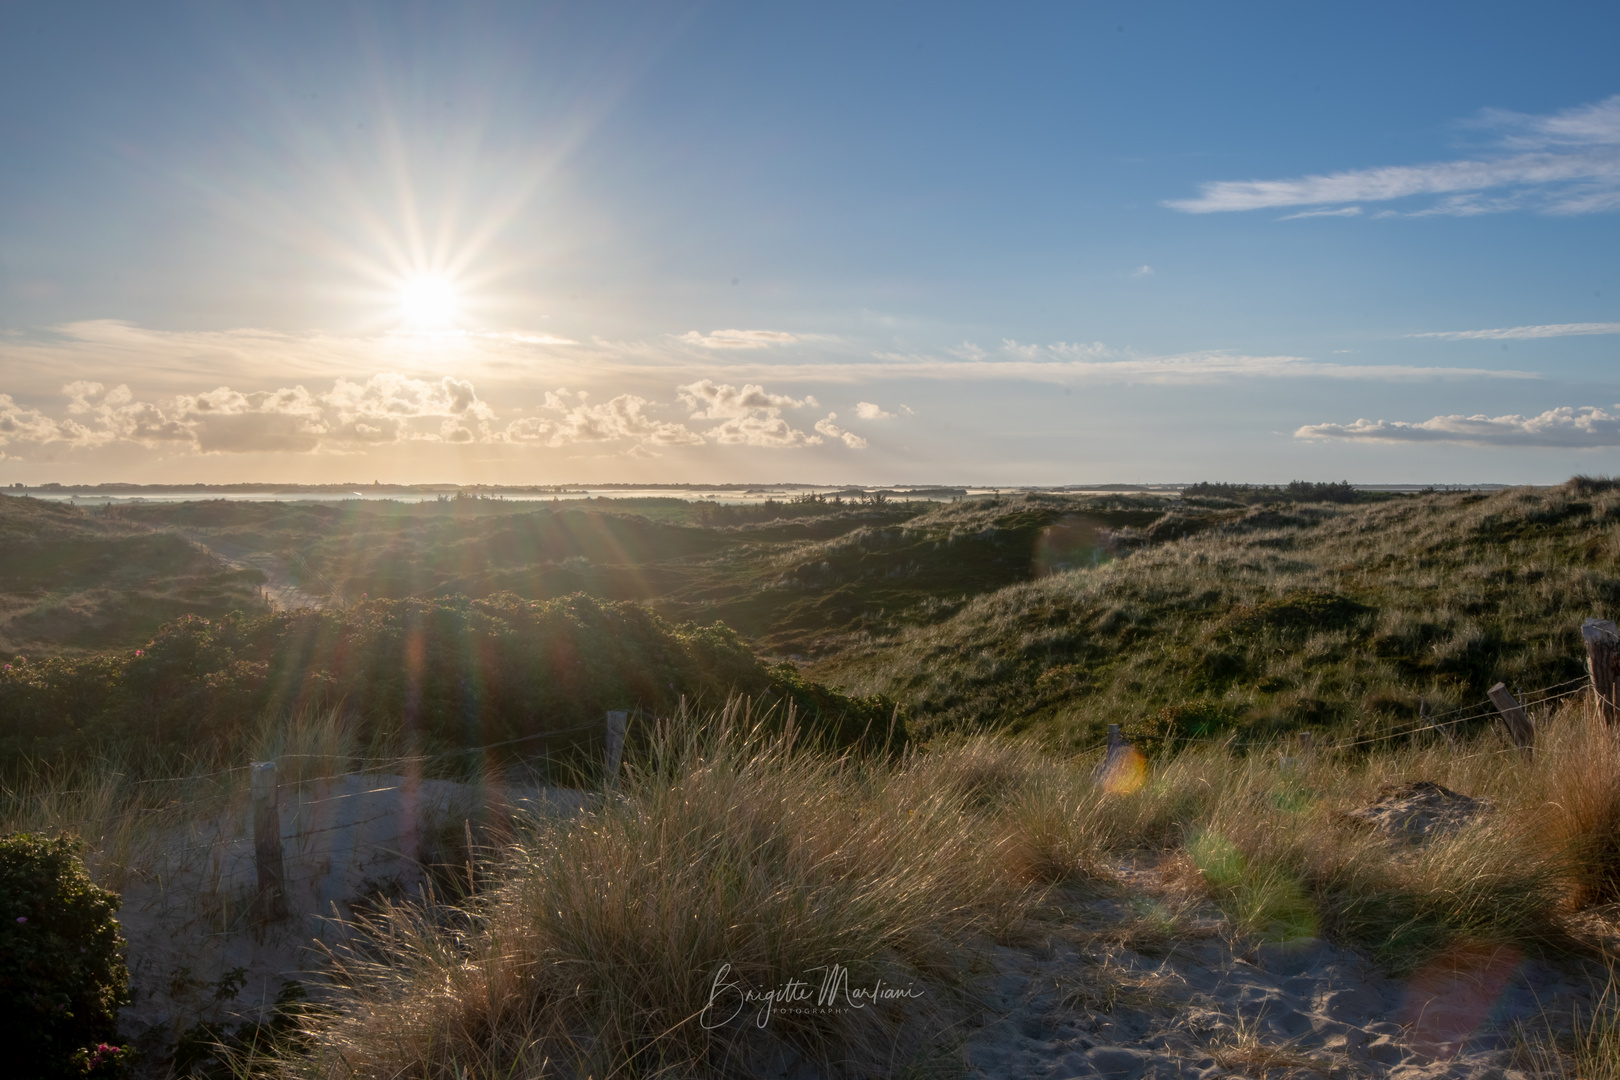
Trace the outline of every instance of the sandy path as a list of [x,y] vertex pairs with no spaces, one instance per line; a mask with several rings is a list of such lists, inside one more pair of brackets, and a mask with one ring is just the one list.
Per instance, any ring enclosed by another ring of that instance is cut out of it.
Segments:
[[990,985],[993,1013],[960,1047],[970,1076],[994,1080],[1209,1078],[1228,1076],[1511,1079],[1538,1075],[1525,1047],[1523,1034],[1569,1033],[1572,1008],[1589,1015],[1594,985],[1602,986],[1607,976],[1573,961],[1561,968],[1507,949],[1458,949],[1405,979],[1391,979],[1357,953],[1312,936],[1282,944],[1247,946],[1234,940],[1222,915],[1209,904],[1180,910],[1168,935],[1153,931],[1171,917],[1151,888],[1137,892],[1086,902],[1038,948],[999,948],[992,959],[998,972]]
[[305,590],[292,583],[289,561],[280,556],[204,534],[192,532],[181,532],[182,536],[191,543],[206,550],[226,564],[237,569],[254,568],[264,572],[267,580],[261,589],[272,609],[321,608],[327,605],[328,598]]

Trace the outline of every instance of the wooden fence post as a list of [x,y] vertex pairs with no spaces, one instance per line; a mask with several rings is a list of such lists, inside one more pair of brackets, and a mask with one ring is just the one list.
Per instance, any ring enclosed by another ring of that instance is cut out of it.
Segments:
[[1587,649],[1588,665],[1596,706],[1604,720],[1613,726],[1620,718],[1620,711],[1617,707],[1616,693],[1617,669],[1620,665],[1620,638],[1614,621],[1589,618],[1582,623],[1582,635]]
[[253,816],[253,834],[259,893],[256,902],[261,919],[278,920],[287,917],[284,868],[278,802],[278,788],[275,761],[252,763],[250,775]]
[[620,767],[627,724],[628,712],[620,710],[606,712],[606,780],[610,785],[616,780]]
[[1488,696],[1496,708],[1514,743],[1520,748],[1529,751],[1534,747],[1534,732],[1533,725],[1521,706],[1506,688],[1504,683],[1499,682],[1489,689]]

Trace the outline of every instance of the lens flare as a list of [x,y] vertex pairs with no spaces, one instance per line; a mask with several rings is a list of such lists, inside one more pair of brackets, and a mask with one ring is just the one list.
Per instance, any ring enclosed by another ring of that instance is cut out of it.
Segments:
[[1448,1059],[1456,1055],[1467,1038],[1489,1017],[1516,974],[1522,954],[1512,946],[1459,939],[1412,976],[1400,1018],[1411,1027],[1410,1040],[1414,1046],[1439,1059]]
[[1134,793],[1142,788],[1147,778],[1147,761],[1141,753],[1127,744],[1123,744],[1111,751],[1100,767],[1099,779],[1104,790],[1113,795],[1125,795]]

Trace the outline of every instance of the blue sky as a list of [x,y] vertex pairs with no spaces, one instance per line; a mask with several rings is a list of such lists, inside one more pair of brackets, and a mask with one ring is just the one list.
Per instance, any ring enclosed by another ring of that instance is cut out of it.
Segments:
[[947,4],[92,4],[0,2],[0,482],[242,480],[963,482],[1012,485],[1121,481],[1349,479],[1359,482],[1539,482],[1620,470],[1620,77],[1611,52],[1620,24],[1614,5]]

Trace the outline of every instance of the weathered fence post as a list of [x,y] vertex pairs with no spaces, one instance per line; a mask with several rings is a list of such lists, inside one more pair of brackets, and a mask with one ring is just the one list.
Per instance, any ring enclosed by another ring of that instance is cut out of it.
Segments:
[[1614,621],[1589,618],[1582,623],[1582,635],[1587,649],[1588,665],[1596,706],[1601,717],[1611,725],[1620,720],[1620,710],[1617,706],[1616,693],[1617,669],[1620,665],[1620,638]]
[[610,784],[616,780],[620,768],[628,715],[627,711],[617,710],[606,712],[606,780]]
[[1529,751],[1534,747],[1534,731],[1532,723],[1522,708],[1503,683],[1498,682],[1488,692],[1488,696],[1497,710],[1513,741],[1519,748]]
[[278,802],[278,787],[275,761],[252,763],[250,775],[253,816],[253,833],[259,893],[256,902],[261,919],[276,920],[287,917],[284,868]]

